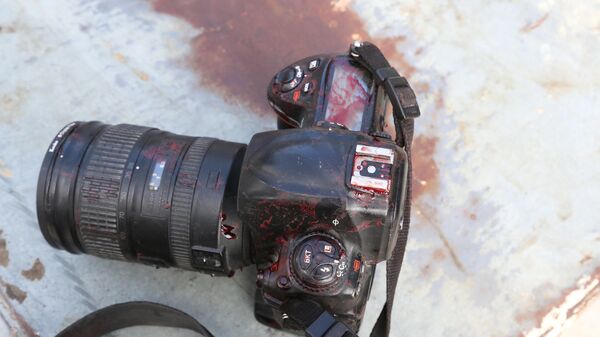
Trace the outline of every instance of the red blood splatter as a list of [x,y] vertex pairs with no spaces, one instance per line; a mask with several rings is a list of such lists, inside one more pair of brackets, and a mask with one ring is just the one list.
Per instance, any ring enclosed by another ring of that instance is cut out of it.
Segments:
[[271,224],[272,220],[273,217],[271,215],[270,217],[264,220],[259,226],[260,228],[265,230],[268,229]]
[[226,239],[231,240],[236,239],[237,237],[237,236],[233,231],[235,228],[231,226],[223,224],[221,226],[221,230]]
[[180,152],[183,147],[184,144],[180,142],[176,142],[170,141],[169,143],[168,141],[168,146],[171,151],[176,152]]
[[439,261],[444,259],[445,257],[446,259],[446,253],[444,249],[440,248],[437,248],[432,254],[432,259],[435,261]]
[[362,222],[358,225],[351,228],[349,232],[358,232],[366,230],[370,228],[379,227],[383,225],[382,219],[380,218],[377,219],[373,221],[367,220]]
[[142,156],[147,159],[153,159],[155,153],[157,149],[156,146],[147,146],[142,152]]
[[316,217],[316,206],[314,203],[308,202],[300,202],[299,205],[300,211],[309,217],[314,218]]

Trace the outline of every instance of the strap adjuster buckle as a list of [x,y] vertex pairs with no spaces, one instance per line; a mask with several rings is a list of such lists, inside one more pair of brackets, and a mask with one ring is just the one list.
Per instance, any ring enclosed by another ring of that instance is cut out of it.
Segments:
[[397,118],[406,119],[416,118],[420,116],[420,112],[415,95],[407,80],[403,77],[399,75],[395,68],[391,67],[381,52],[376,46],[367,42],[354,41],[350,46],[348,55],[361,64],[371,72],[376,80],[377,84],[382,85],[393,106]]
[[410,119],[420,117],[420,112],[414,92],[404,77],[398,75],[386,77],[383,82],[384,89],[390,100],[395,112],[399,114],[402,119]]

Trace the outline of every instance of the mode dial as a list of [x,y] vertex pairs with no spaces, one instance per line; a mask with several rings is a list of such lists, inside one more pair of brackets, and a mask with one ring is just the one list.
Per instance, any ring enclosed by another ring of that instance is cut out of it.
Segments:
[[322,288],[332,286],[345,276],[348,266],[346,253],[339,241],[329,235],[321,234],[313,234],[302,239],[296,247],[292,259],[292,263],[295,275],[300,283],[302,283],[312,288]]

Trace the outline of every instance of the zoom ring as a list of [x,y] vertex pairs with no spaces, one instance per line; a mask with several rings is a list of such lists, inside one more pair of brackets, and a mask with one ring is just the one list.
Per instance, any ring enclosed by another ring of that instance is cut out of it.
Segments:
[[119,243],[118,230],[118,202],[125,168],[132,149],[143,133],[151,129],[132,125],[122,124],[107,127],[99,137],[95,146],[91,147],[90,160],[82,176],[81,200],[79,218],[79,228],[82,244],[86,252],[97,256],[121,260],[125,259]]
[[171,250],[174,261],[178,267],[188,269],[193,269],[191,262],[191,247],[190,232],[192,208],[194,193],[201,165],[207,150],[215,139],[209,138],[197,138],[187,151],[176,179],[171,207],[170,227],[170,242]]

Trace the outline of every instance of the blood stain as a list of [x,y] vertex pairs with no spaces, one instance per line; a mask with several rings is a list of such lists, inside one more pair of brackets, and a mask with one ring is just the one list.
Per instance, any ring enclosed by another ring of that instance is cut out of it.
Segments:
[[427,193],[436,193],[439,187],[439,169],[434,159],[434,156],[439,139],[438,137],[431,137],[423,135],[419,135],[414,138],[412,146],[413,174],[413,190],[412,198],[416,199]]
[[126,58],[123,54],[119,53],[114,53],[113,56],[119,63],[125,63],[127,62]]
[[0,265],[4,267],[8,266],[9,260],[9,252],[7,248],[7,244],[5,239],[2,236],[3,231],[1,229],[0,231]]
[[0,33],[13,33],[17,30],[13,27],[9,26],[0,26]]
[[273,217],[271,216],[267,219],[266,219],[259,225],[260,229],[268,229],[271,224],[272,220]]
[[579,263],[582,264],[583,264],[591,260],[592,260],[592,256],[588,254],[586,255],[582,258],[580,259]]
[[39,280],[42,279],[45,273],[45,268],[43,264],[39,259],[40,258],[36,258],[31,268],[27,270],[23,270],[21,273],[24,277],[31,281]]
[[0,160],[0,176],[4,177],[5,178],[10,178],[13,176],[13,172]]
[[548,12],[536,20],[532,22],[530,22],[521,27],[520,32],[523,33],[528,33],[534,30],[543,24],[548,18],[550,13]]
[[434,261],[438,261],[442,260],[446,258],[446,254],[444,250],[445,249],[439,248],[432,253],[432,257]]
[[322,53],[341,53],[346,51],[351,41],[355,39],[369,40],[377,44],[389,60],[404,76],[410,76],[415,70],[396,49],[397,44],[403,41],[404,37],[380,39],[369,36],[362,21],[352,10],[339,11],[328,1],[276,1],[262,0],[247,2],[227,0],[156,0],[152,3],[157,11],[181,18],[203,31],[191,41],[193,54],[189,60],[193,68],[199,73],[202,84],[221,93],[225,98],[244,104],[258,113],[271,113],[266,101],[267,85],[276,72],[295,61],[311,55]]
[[138,78],[143,81],[148,81],[150,78],[150,76],[146,73],[140,70],[136,69],[133,70],[133,71]]
[[231,226],[223,224],[221,226],[221,230],[224,236],[229,240],[236,239],[237,237],[237,236],[233,231],[235,228]]
[[9,298],[16,300],[20,303],[21,303],[26,299],[27,295],[27,293],[19,288],[18,286],[8,283],[6,283],[6,293]]

